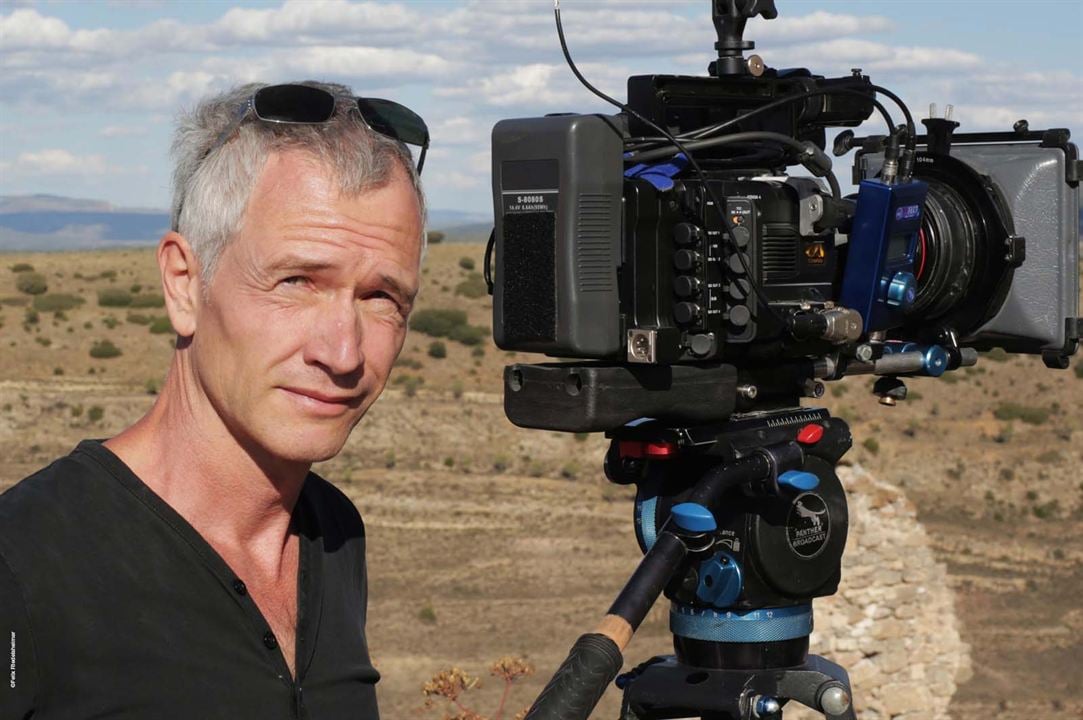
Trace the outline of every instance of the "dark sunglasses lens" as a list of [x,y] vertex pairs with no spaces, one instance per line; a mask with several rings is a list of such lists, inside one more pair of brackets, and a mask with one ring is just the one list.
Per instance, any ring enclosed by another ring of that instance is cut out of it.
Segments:
[[420,116],[401,104],[386,100],[367,98],[358,98],[358,107],[362,116],[373,130],[404,143],[420,146],[426,146],[429,140],[427,126]]
[[335,108],[335,98],[325,90],[301,85],[277,85],[262,88],[255,93],[253,103],[256,114],[261,120],[294,123],[324,123],[333,116]]

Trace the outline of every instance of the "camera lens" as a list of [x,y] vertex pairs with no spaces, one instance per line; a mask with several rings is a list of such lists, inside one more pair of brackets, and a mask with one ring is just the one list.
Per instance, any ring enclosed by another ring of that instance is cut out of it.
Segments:
[[981,231],[980,221],[975,218],[964,198],[951,186],[935,180],[928,180],[929,186],[915,258],[915,272],[918,282],[917,297],[908,314],[912,317],[935,319],[949,312],[965,295],[973,277],[978,245],[978,236]]

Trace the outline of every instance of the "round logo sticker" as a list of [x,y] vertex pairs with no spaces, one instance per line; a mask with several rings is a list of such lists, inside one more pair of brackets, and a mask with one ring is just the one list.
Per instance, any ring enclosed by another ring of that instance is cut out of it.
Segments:
[[801,557],[812,558],[819,554],[825,546],[830,535],[830,516],[825,502],[819,495],[812,493],[803,493],[796,498],[791,507],[787,521],[787,538],[790,548]]

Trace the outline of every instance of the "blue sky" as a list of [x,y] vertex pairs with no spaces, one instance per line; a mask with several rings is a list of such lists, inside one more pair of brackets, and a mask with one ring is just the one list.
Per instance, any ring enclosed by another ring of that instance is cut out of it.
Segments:
[[[87,0],[79,2],[31,2],[0,0],[0,194],[50,193],[107,200],[117,206],[166,208],[169,203],[169,144],[175,112],[209,92],[250,80],[276,82],[308,78],[343,81],[360,94],[394,98],[415,108],[430,124],[434,141],[424,178],[432,207],[489,213],[489,130],[497,119],[562,111],[606,110],[574,80],[564,64],[553,27],[551,0],[384,2],[301,0],[274,2]],[[1034,127],[1064,126],[1083,134],[1083,0],[970,0],[848,1],[778,0],[779,20],[750,22],[746,33],[770,67],[803,66],[830,77],[860,66],[878,83],[894,89],[923,117],[929,102],[953,103],[964,130],[1009,129],[1013,120],[1026,116]],[[621,98],[627,75],[645,73],[702,74],[714,53],[708,0],[639,2],[624,0],[561,0],[565,29],[577,64],[596,85]]]

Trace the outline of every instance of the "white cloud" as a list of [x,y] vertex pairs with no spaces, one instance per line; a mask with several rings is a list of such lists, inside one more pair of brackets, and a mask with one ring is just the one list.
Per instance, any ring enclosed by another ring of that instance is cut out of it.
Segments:
[[413,9],[399,3],[351,2],[344,0],[288,0],[279,7],[268,9],[232,8],[207,29],[215,41],[222,44],[279,42],[285,40],[287,44],[305,44],[326,42],[328,38],[350,38],[370,44],[376,39],[383,38],[385,42],[394,43],[407,38],[420,38],[419,30],[425,18]]
[[837,74],[844,73],[851,67],[860,67],[868,73],[895,71],[915,71],[957,74],[963,71],[982,67],[985,63],[978,55],[949,48],[918,46],[900,46],[853,38],[842,38],[819,42],[795,45],[776,50],[767,48],[760,53],[770,67],[811,67],[817,73]]
[[0,168],[8,172],[30,176],[43,176],[102,175],[120,172],[124,169],[108,163],[103,156],[94,154],[86,155],[76,155],[65,149],[59,148],[51,148],[38,151],[23,152],[13,161],[0,164]]
[[102,128],[99,132],[99,136],[106,138],[120,138],[138,136],[146,134],[146,128],[141,126],[109,125]]
[[[562,108],[586,111],[601,104],[574,77],[564,65],[536,63],[517,67],[472,79],[461,85],[434,89],[434,94],[443,97],[466,98],[500,108],[514,107],[518,115],[522,116],[545,109]],[[579,69],[590,82],[609,95],[623,96],[623,88],[629,72],[625,68],[591,63],[579,64]]]
[[431,139],[434,146],[461,145],[472,145],[488,140],[492,124],[476,117],[453,116],[440,118],[435,122],[429,122]]

